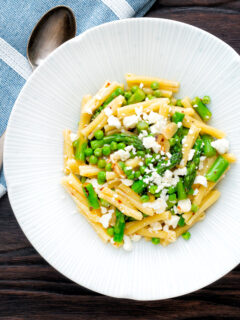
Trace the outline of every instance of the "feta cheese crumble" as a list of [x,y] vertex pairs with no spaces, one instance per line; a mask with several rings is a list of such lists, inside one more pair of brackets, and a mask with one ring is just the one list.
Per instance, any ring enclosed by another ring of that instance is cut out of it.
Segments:
[[133,184],[133,180],[127,179],[121,179],[122,183],[127,186],[131,186]]
[[172,226],[174,230],[177,226],[178,224],[178,222],[180,219],[180,217],[176,215],[171,215],[171,218],[167,220],[165,220],[165,224],[169,226]]
[[105,108],[104,111],[108,118],[109,117],[112,115],[112,110],[109,106]]
[[76,140],[77,138],[77,134],[73,133],[71,133],[70,136],[70,138],[72,142]]
[[196,176],[196,177],[193,184],[200,184],[204,186],[205,187],[207,187],[207,181],[206,177],[202,176],[203,175],[200,175]]
[[141,235],[133,234],[135,235],[130,235],[130,239],[134,242],[137,242],[141,239]]
[[121,123],[120,120],[116,117],[112,115],[111,114],[107,121],[109,126],[116,127],[118,129],[122,128],[121,127]]
[[123,119],[123,124],[125,128],[130,129],[135,128],[139,120],[138,116],[137,115],[134,115],[126,117]]
[[188,161],[191,161],[192,160],[195,153],[195,149],[190,149],[188,156]]
[[155,153],[158,153],[160,151],[161,147],[156,141],[154,137],[152,136],[147,136],[149,137],[144,137],[142,141],[143,141],[143,144],[146,149],[148,149],[152,148]]
[[110,221],[112,217],[112,212],[109,212],[103,215],[99,218],[99,222],[103,225],[104,228],[108,228],[109,226]]
[[191,203],[190,199],[187,199],[183,200],[179,200],[178,203],[177,207],[180,213],[182,213],[189,212],[191,209]]
[[158,199],[152,202],[149,202],[143,203],[143,206],[147,208],[151,208],[155,210],[158,214],[162,213],[166,210],[167,206],[166,201],[161,198]]
[[219,154],[223,154],[227,152],[228,152],[229,148],[229,141],[227,139],[223,138],[224,139],[218,139],[212,142],[211,141],[211,146],[215,148]]
[[123,239],[124,243],[123,245],[123,249],[127,251],[131,251],[133,246],[132,247],[132,243],[130,237],[126,235],[124,235]]

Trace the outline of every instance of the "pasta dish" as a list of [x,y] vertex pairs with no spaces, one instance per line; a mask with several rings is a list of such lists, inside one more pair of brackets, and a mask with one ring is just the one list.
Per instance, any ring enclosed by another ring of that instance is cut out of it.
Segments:
[[87,95],[82,98],[81,114],[77,134],[68,129],[64,130],[64,174],[62,184],[74,200],[79,211],[86,219],[104,242],[109,242],[116,247],[122,247],[128,251],[132,249],[132,244],[142,238],[156,245],[167,246],[181,236],[188,241],[191,236],[189,230],[194,224],[204,219],[206,210],[217,201],[221,193],[215,189],[217,183],[222,180],[231,163],[236,161],[235,155],[228,153],[229,145],[224,132],[207,124],[212,116],[209,106],[211,102],[209,96],[177,99],[173,95],[179,91],[179,82],[150,77],[126,74],[126,87],[121,83],[107,81],[94,96]]

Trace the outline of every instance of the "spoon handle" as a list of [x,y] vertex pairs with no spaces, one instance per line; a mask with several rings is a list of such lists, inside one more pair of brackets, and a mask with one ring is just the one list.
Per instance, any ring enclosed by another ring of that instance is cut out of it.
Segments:
[[0,170],[1,170],[3,162],[3,148],[5,135],[5,131],[2,136],[0,138]]

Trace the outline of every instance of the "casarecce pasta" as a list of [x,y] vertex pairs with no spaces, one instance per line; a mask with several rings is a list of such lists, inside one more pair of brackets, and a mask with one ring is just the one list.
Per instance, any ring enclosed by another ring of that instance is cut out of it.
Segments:
[[131,250],[132,243],[141,239],[151,240],[153,244],[161,244],[165,246],[175,241],[180,235],[187,241],[191,236],[189,230],[195,223],[204,219],[206,210],[217,201],[221,193],[214,187],[223,178],[231,163],[236,161],[235,155],[228,153],[229,145],[224,132],[207,124],[212,115],[208,105],[210,101],[209,96],[179,99],[174,98],[174,94],[178,92],[179,82],[156,78],[126,74],[126,87],[121,83],[107,81],[94,96],[87,95],[82,98],[81,114],[77,134],[72,133],[68,128],[64,132],[64,176],[62,183],[75,202],[79,211],[86,219],[104,242],[109,242],[116,247],[123,246],[127,250]]

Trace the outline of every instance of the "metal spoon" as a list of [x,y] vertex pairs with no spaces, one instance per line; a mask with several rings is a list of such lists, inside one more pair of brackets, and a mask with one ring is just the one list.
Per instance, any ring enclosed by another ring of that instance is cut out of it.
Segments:
[[[76,31],[76,21],[75,16],[73,12],[69,7],[63,6],[56,6],[50,10],[45,14],[41,18],[34,28],[29,38],[27,48],[27,56],[30,64],[33,70],[40,65],[47,56],[54,50],[62,44],[71,38],[75,37]],[[5,132],[0,138],[0,170],[3,162],[3,147]]]

